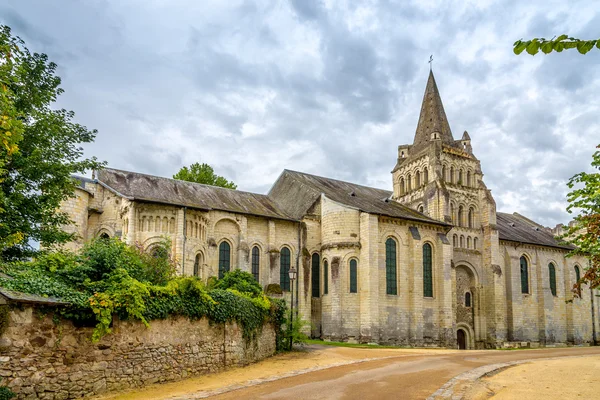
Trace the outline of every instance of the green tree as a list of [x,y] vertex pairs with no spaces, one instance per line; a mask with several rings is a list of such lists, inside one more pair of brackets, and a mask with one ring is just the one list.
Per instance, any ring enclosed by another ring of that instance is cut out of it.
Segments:
[[[15,102],[16,98],[12,88],[17,82],[17,70],[22,57],[22,53],[19,47],[20,42],[16,39],[11,37],[6,30],[2,29],[0,32],[0,182],[6,177],[7,171],[5,167],[9,160],[18,150],[18,144],[22,138],[24,128],[21,116],[16,107]],[[11,246],[19,242],[24,238],[21,232],[14,232],[6,236],[0,237],[0,248]],[[2,212],[2,206],[5,200],[3,195],[0,191],[0,212]]]
[[60,87],[61,80],[55,73],[57,65],[49,61],[47,55],[30,52],[20,38],[12,36],[10,28],[0,24],[0,49],[3,59],[10,59],[10,66],[2,65],[2,114],[7,113],[9,125],[5,128],[3,123],[2,134],[15,132],[19,141],[7,146],[3,143],[8,156],[4,159],[3,174],[0,183],[0,231],[1,259],[12,259],[28,257],[37,252],[31,242],[38,242],[46,248],[72,240],[73,235],[64,232],[63,226],[71,222],[66,213],[57,211],[61,202],[73,196],[76,184],[71,175],[103,166],[95,158],[89,159],[83,158],[82,143],[89,143],[94,140],[96,133],[73,121],[74,113],[63,109],[52,109],[53,104],[63,91]]
[[206,164],[195,163],[187,167],[183,167],[172,177],[175,179],[192,182],[232,189],[236,189],[237,185],[223,177],[215,174],[214,170],[210,165]]
[[[568,183],[568,187],[573,190],[568,194],[567,199],[569,203],[567,210],[571,214],[575,209],[579,214],[574,218],[575,223],[568,230],[562,238],[567,242],[576,247],[568,255],[583,255],[589,259],[590,263],[580,280],[574,287],[574,293],[580,293],[581,285],[586,284],[593,288],[600,286],[600,172],[590,173],[582,172],[572,177]],[[592,166],[600,171],[600,144],[593,156]]]
[[594,48],[600,49],[600,39],[596,40],[582,40],[571,37],[565,34],[549,40],[544,38],[535,38],[530,40],[524,41],[522,39],[515,42],[513,50],[515,54],[519,55],[524,51],[531,55],[535,55],[541,50],[543,53],[548,54],[554,51],[559,52],[570,49],[577,49],[580,54],[586,54]]

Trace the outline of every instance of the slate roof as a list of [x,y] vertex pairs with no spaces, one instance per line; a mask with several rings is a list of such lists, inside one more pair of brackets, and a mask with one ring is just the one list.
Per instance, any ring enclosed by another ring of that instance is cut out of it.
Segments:
[[21,303],[39,304],[52,305],[68,305],[69,303],[57,298],[51,297],[45,297],[33,294],[29,294],[11,290],[0,287],[0,295],[2,295],[12,302]]
[[294,220],[271,199],[264,195],[189,182],[114,169],[106,168],[98,172],[98,181],[105,186],[123,196],[132,200],[169,204],[207,210],[219,210],[286,220]]
[[538,245],[559,248],[567,250],[573,249],[573,246],[562,244],[556,240],[553,234],[544,227],[525,217],[517,213],[512,214],[497,212],[497,225],[499,233],[499,239],[504,240],[522,243]]
[[412,152],[416,152],[429,144],[431,140],[431,134],[438,131],[442,142],[455,147],[455,143],[436,82],[432,71],[430,71],[428,80],[423,98],[421,110],[414,138]]
[[284,170],[270,191],[269,196],[279,204],[288,214],[297,219],[302,218],[322,193],[329,199],[364,212],[375,214],[447,226],[445,223],[432,219],[425,215],[389,199],[393,195],[391,191],[379,189],[342,181],[289,170]]

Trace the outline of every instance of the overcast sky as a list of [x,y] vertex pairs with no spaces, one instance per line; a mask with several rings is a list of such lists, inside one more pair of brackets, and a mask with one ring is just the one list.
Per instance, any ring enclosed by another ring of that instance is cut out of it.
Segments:
[[196,0],[130,1],[3,0],[0,4],[0,21],[12,27],[32,51],[47,53],[58,65],[65,92],[58,105],[75,111],[77,121],[99,131],[95,144],[86,147],[86,155],[106,160],[111,167],[171,177],[182,166],[198,161],[211,164],[218,173],[236,182],[241,189],[265,194],[284,168],[292,169],[391,190],[391,173],[399,144],[412,143],[428,73],[430,53],[434,55],[433,68],[455,140],[468,130],[476,156],[481,160],[485,183],[493,192],[499,211],[519,212],[550,226],[571,219],[565,211],[568,178],[579,171],[590,170],[591,156],[600,139],[600,51],[594,50],[585,57],[573,52],[545,56],[513,55],[511,46],[516,39],[567,34],[587,39],[600,38],[600,15],[596,1],[426,1],[287,0],[275,1]]

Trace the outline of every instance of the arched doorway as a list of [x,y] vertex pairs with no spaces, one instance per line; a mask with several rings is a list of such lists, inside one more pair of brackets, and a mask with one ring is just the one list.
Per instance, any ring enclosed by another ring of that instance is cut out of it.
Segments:
[[456,308],[455,312],[458,348],[461,349],[472,349],[476,348],[476,335],[478,328],[478,313],[477,280],[474,269],[464,264],[457,266],[455,270],[456,287]]
[[462,350],[466,350],[467,348],[466,332],[462,329],[458,329],[457,332],[457,339],[458,349]]

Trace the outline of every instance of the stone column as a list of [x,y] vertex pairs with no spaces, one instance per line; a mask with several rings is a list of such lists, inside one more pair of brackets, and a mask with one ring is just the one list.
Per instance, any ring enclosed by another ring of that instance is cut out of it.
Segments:
[[128,223],[126,241],[127,245],[132,245],[135,243],[135,239],[137,230],[137,216],[135,210],[135,203],[132,201],[129,202],[128,217]]
[[380,259],[379,254],[380,243],[379,242],[379,237],[378,216],[366,213],[360,213],[360,238],[361,248],[360,252],[361,268],[358,275],[359,283],[360,336],[359,341],[364,342],[377,342],[379,339],[379,300],[380,292],[379,277],[381,273],[385,275],[385,259]]

